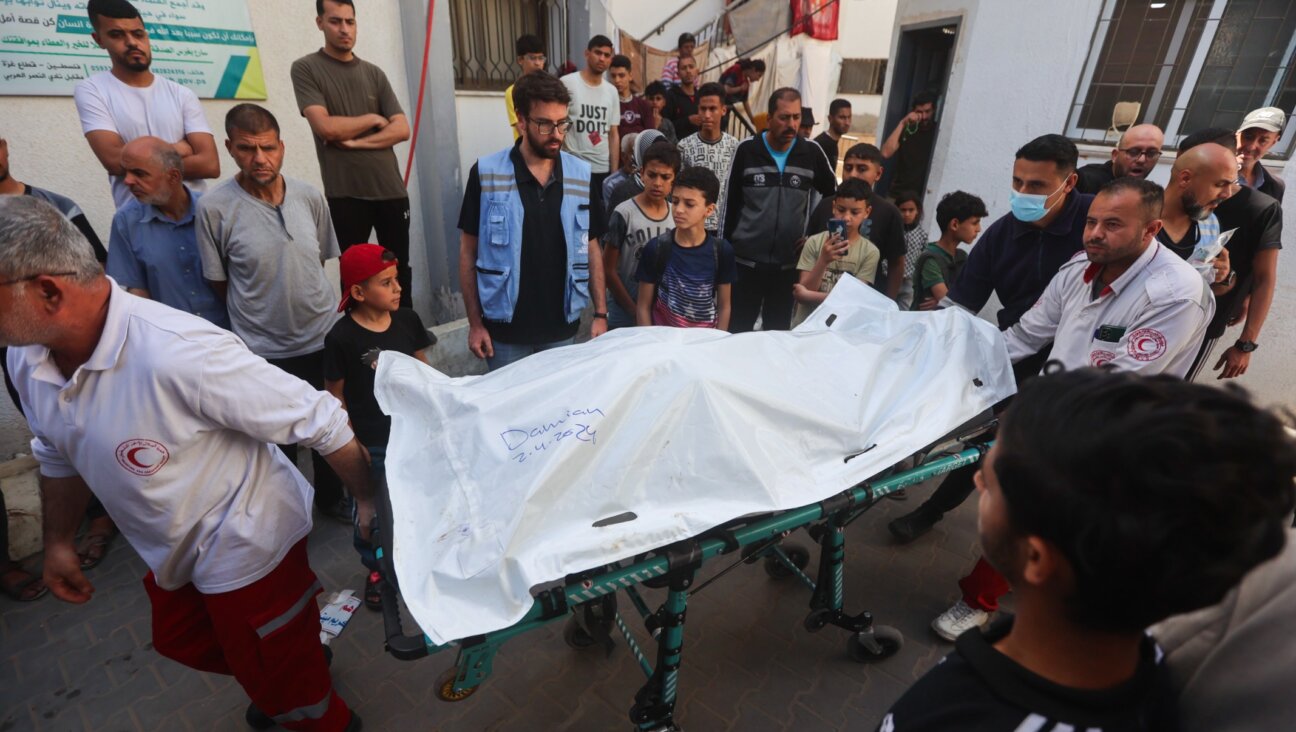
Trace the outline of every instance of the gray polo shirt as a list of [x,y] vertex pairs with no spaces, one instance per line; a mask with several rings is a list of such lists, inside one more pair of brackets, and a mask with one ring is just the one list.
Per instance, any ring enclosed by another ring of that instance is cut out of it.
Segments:
[[340,297],[325,277],[323,262],[340,254],[325,197],[309,184],[284,176],[285,192],[283,204],[275,207],[248,194],[233,178],[208,191],[197,203],[197,239],[205,279],[228,282],[227,303],[232,327],[253,353],[268,359],[282,359],[322,350],[324,337],[338,317],[337,307]]

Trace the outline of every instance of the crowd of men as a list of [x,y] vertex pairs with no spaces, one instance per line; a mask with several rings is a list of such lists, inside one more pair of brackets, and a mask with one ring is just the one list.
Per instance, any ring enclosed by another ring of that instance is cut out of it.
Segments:
[[[581,69],[555,78],[538,37],[516,39],[519,77],[504,95],[513,144],[478,160],[468,174],[460,214],[459,273],[471,349],[492,371],[573,342],[587,314],[593,339],[613,328],[656,326],[783,331],[805,319],[843,277],[857,277],[907,310],[983,309],[993,295],[1021,394],[1002,414],[999,441],[983,465],[952,472],[925,502],[888,525],[897,542],[914,542],[980,487],[982,558],[960,582],[961,599],[932,623],[958,650],[899,702],[881,729],[946,729],[953,719],[1130,730],[1159,715],[1156,655],[1142,635],[1152,623],[1215,603],[1253,568],[1282,550],[1296,457],[1280,423],[1236,393],[1188,384],[1209,366],[1224,380],[1246,374],[1273,300],[1281,232],[1283,181],[1262,163],[1288,121],[1279,108],[1254,109],[1233,129],[1202,129],[1181,139],[1166,187],[1147,180],[1163,153],[1164,132],[1149,123],[1125,129],[1108,162],[1080,167],[1076,144],[1056,133],[1025,140],[1011,162],[1010,211],[981,229],[990,210],[976,193],[950,190],[937,198],[932,236],[922,227],[927,173],[937,138],[938,96],[922,91],[880,147],[849,142],[851,103],[833,100],[820,136],[797,88],[779,87],[765,98],[763,129],[741,141],[726,131],[731,114],[751,118],[750,89],[767,71],[762,61],[743,58],[703,84],[695,39],[686,33],[660,75],[636,95],[633,64],[603,35],[590,39]],[[356,56],[357,22],[352,0],[315,0],[322,47],[291,65],[297,107],[312,132],[324,190],[281,174],[286,152],[278,119],[261,105],[237,104],[224,117],[223,143],[238,170],[221,183],[217,141],[192,90],[152,72],[150,39],[141,15],[127,0],[89,0],[88,18],[113,67],[79,83],[74,98],[86,140],[105,172],[116,208],[106,248],[73,200],[18,180],[0,138],[0,339],[7,389],[28,420],[41,473],[46,551],[42,578],[5,559],[0,585],[14,600],[88,601],[95,590],[87,578],[121,532],[146,561],[156,650],[193,668],[234,675],[252,699],[246,718],[256,728],[359,730],[360,721],[333,688],[313,602],[321,587],[304,554],[313,509],[351,525],[366,573],[365,605],[381,608],[383,580],[370,540],[390,423],[372,396],[375,353],[390,349],[419,357],[432,340],[411,307],[409,200],[392,147],[410,138],[409,123],[382,69]],[[981,632],[1008,591],[1017,592],[1019,617]],[[296,470],[297,445],[312,450],[313,486]],[[1151,440],[1166,459],[1150,464],[1130,444]],[[1214,360],[1215,341],[1240,322],[1242,334]],[[329,283],[323,264],[340,257],[341,292]],[[1118,686],[1129,693],[1104,701],[1093,694]],[[1025,693],[1033,677],[1052,685]]]

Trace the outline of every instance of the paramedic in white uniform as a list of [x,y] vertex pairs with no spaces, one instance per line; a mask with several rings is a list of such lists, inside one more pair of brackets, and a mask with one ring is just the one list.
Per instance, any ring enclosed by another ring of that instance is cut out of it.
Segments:
[[315,600],[322,587],[306,561],[306,537],[311,528],[312,488],[275,445],[300,441],[323,453],[355,496],[362,526],[368,527],[373,512],[366,460],[339,401],[253,355],[238,337],[198,317],[128,293],[105,276],[84,236],[52,206],[31,196],[0,197],[0,344],[9,346],[8,362],[33,434],[32,450],[40,465],[45,541],[44,580],[54,595],[73,604],[89,601],[95,589],[82,573],[72,541],[92,490],[151,571],[143,580],[151,602],[155,650],[192,668],[233,675],[254,701],[248,716],[296,730],[341,731],[359,724],[333,688],[319,638],[320,625]]
[[1005,334],[1009,355],[1014,362],[1037,352],[1052,340],[1052,358],[1068,369],[1102,365],[1149,374],[1162,373],[1183,377],[1192,363],[1216,306],[1205,279],[1190,264],[1155,241],[1161,226],[1162,187],[1149,181],[1126,177],[1105,184],[1090,206],[1084,233],[1084,251],[1059,269],[1036,304]]

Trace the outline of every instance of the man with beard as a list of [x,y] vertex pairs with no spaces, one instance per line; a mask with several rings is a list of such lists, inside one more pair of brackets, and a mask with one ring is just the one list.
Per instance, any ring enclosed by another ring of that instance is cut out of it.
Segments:
[[151,72],[151,47],[148,33],[138,11],[126,0],[89,0],[87,8],[95,42],[110,54],[112,69],[98,73],[78,83],[73,93],[83,132],[95,155],[108,173],[115,205],[118,209],[133,199],[124,182],[121,155],[124,144],[143,135],[165,139],[181,157],[185,176],[193,190],[205,190],[205,179],[219,177],[219,162],[214,138],[195,94],[185,87]]
[[[1069,371],[1095,365],[1144,374],[1186,375],[1198,351],[1216,303],[1201,275],[1189,264],[1156,241],[1164,193],[1159,184],[1126,176],[1106,184],[1090,204],[1084,231],[1084,251],[1060,268],[1036,303],[1004,334],[1010,359],[1015,363],[1032,357],[1052,342],[1051,359]],[[1010,586],[1007,580],[982,558],[969,576],[959,581],[964,597],[932,623],[939,637],[952,641],[965,631],[984,624]]]
[[911,104],[911,110],[898,124],[882,145],[881,150],[884,158],[895,159],[894,176],[890,184],[890,190],[907,190],[922,193],[925,189],[926,178],[937,131],[934,121],[934,106],[937,98],[935,94],[924,91],[914,95]]
[[[1279,202],[1255,188],[1236,184],[1232,187],[1233,195],[1217,206],[1214,212],[1223,230],[1237,229],[1227,243],[1232,268],[1237,274],[1237,282],[1231,290],[1219,296],[1215,316],[1207,330],[1206,340],[1197,359],[1210,364],[1215,344],[1229,326],[1244,323],[1238,340],[1224,351],[1210,369],[1220,372],[1217,379],[1237,378],[1246,372],[1252,355],[1259,347],[1259,340],[1276,292],[1278,254],[1282,247],[1282,209]],[[1189,135],[1179,142],[1179,154],[1183,155],[1202,144],[1215,143],[1235,152],[1237,141],[1235,131],[1222,128],[1208,128]],[[1192,372],[1197,373],[1203,367],[1195,365]]]
[[732,289],[731,333],[751,332],[759,316],[764,330],[789,330],[793,307],[792,289],[797,280],[798,245],[805,236],[809,218],[821,198],[835,193],[837,179],[821,149],[811,141],[801,139],[797,133],[802,114],[801,94],[787,86],[772,93],[768,101],[768,130],[739,144],[733,156],[725,208],[724,237],[734,247],[739,275]]
[[460,239],[459,280],[469,325],[469,350],[494,370],[544,350],[571,344],[580,326],[581,312],[591,301],[594,305],[591,338],[607,332],[607,314],[601,252],[598,241],[604,222],[590,216],[591,200],[600,190],[593,185],[590,164],[561,149],[573,120],[567,115],[571,97],[565,84],[542,71],[519,78],[513,91],[522,137],[519,143],[477,161],[470,171],[459,217]]
[[324,190],[341,251],[355,244],[368,242],[373,231],[379,244],[396,255],[402,307],[412,307],[412,280],[409,262],[410,203],[393,147],[411,137],[407,118],[383,70],[353,53],[357,35],[356,10],[351,0],[316,0],[316,24],[322,33],[324,44],[319,50],[293,61],[291,76],[298,108],[312,129]]
[[1105,184],[1116,178],[1127,176],[1145,179],[1155,167],[1162,153],[1164,135],[1160,128],[1152,124],[1140,124],[1128,128],[1121,136],[1116,147],[1112,148],[1110,161],[1085,165],[1077,170],[1078,180],[1076,188],[1082,193],[1095,194]]
[[[226,146],[240,172],[200,198],[197,205],[197,238],[204,276],[226,303],[233,330],[253,353],[317,389],[324,388],[324,339],[338,317],[336,292],[325,276],[323,263],[340,255],[325,196],[309,184],[281,174],[285,151],[278,122],[267,109],[248,103],[233,106],[225,118]],[[313,451],[316,506],[329,517],[349,524],[352,515],[336,476],[318,451]],[[297,445],[283,444],[284,452],[295,464]]]
[[[1100,730],[1115,732],[1180,729],[1160,651],[1144,629],[1160,620],[1215,604],[1250,571],[1283,549],[1296,472],[1296,447],[1278,418],[1255,407],[1243,394],[1187,383],[1169,376],[1142,376],[1085,369],[1040,377],[1025,386],[1004,417],[998,439],[975,476],[979,492],[978,535],[985,555],[1011,582],[1016,594],[1016,615],[960,636],[952,653],[930,671],[895,703],[877,728],[884,732],[923,732],[941,730]],[[1228,673],[1236,680],[1256,659],[1215,647],[1210,657],[1235,660]],[[1209,639],[1215,628],[1200,632]]]
[[[1213,211],[1229,197],[1237,175],[1237,162],[1231,151],[1216,143],[1207,143],[1183,152],[1177,157],[1171,172],[1161,216],[1162,228],[1157,237],[1157,241],[1184,259],[1190,258],[1196,248],[1212,246],[1221,233],[1219,222]],[[1229,249],[1223,248],[1212,263],[1211,292],[1218,298],[1228,294],[1236,284],[1237,274],[1231,269]],[[1194,381],[1205,361],[1199,358],[1186,378]]]
[[202,317],[223,328],[230,329],[230,322],[225,302],[203,278],[202,262],[196,239],[195,212],[200,194],[191,192],[182,182],[182,162],[172,146],[157,137],[141,137],[123,146],[124,181],[135,199],[117,211],[113,218],[106,272],[116,283],[135,295],[156,300],[176,309]]
[[835,172],[839,159],[839,144],[842,136],[849,132],[852,122],[852,105],[848,99],[838,98],[829,103],[828,128],[819,135],[813,139],[824,151]]

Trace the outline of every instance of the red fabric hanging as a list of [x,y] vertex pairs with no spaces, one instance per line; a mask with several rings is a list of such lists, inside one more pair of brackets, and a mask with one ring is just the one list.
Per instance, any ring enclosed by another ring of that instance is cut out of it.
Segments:
[[792,24],[791,36],[804,32],[812,38],[820,40],[838,40],[839,0],[791,0]]

